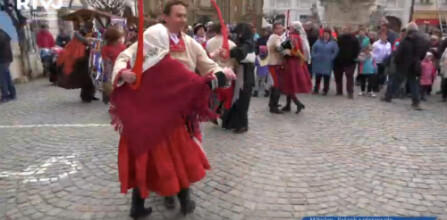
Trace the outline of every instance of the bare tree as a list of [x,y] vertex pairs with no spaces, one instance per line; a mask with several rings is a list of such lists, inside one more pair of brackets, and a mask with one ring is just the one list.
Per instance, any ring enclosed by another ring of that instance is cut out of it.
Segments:
[[115,15],[122,16],[124,12],[125,6],[127,5],[126,1],[122,0],[86,0],[87,3],[95,9],[103,11],[108,12]]
[[27,76],[31,77],[31,64],[28,55],[28,51],[30,51],[30,45],[28,45],[26,38],[26,32],[25,28],[27,24],[27,19],[22,13],[22,11],[17,8],[16,4],[16,0],[0,0],[0,10],[6,12],[9,16],[16,30],[17,35],[21,54],[21,58],[22,64],[28,67],[25,71]]

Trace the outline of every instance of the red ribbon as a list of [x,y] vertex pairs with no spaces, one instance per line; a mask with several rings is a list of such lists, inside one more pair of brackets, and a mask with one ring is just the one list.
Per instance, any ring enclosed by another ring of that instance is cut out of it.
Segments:
[[144,38],[144,17],[143,4],[143,0],[138,0],[138,13],[139,19],[138,17],[139,22],[138,27],[138,46],[135,64],[133,68],[133,72],[136,74],[136,81],[135,83],[130,85],[131,89],[137,90],[141,84],[141,80],[143,72],[143,65],[144,57],[143,50],[144,46],[143,42]]
[[223,19],[221,11],[215,0],[210,0],[213,5],[215,8],[218,14],[219,19],[221,26],[221,33],[223,37],[223,43],[222,47],[225,51],[223,58],[226,59],[228,59],[230,54],[229,55],[230,47],[229,49],[228,34],[228,30]]

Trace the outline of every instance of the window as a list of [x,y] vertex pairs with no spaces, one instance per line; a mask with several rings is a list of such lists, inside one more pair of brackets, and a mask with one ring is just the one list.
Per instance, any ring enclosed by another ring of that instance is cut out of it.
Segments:
[[205,7],[211,7],[211,4],[209,0],[201,0],[200,2],[200,6]]
[[427,5],[432,4],[432,1],[430,0],[420,0],[420,4]]
[[278,0],[276,1],[277,3],[277,7],[280,8],[289,8],[291,7],[290,0]]

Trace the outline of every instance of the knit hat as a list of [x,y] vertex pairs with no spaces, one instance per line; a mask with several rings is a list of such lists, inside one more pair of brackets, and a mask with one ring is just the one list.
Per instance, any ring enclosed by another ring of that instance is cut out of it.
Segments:
[[268,55],[268,51],[266,46],[260,46],[259,49],[259,55],[261,59],[265,59]]

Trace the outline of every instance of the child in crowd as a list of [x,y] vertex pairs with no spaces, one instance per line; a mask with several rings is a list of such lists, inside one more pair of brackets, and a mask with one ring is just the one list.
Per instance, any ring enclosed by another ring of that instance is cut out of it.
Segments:
[[257,77],[253,94],[254,97],[257,97],[260,89],[264,89],[265,93],[264,94],[265,98],[269,96],[269,85],[271,85],[270,78],[269,80],[270,75],[269,71],[267,55],[268,55],[267,48],[266,46],[260,46],[259,50],[259,54],[256,58],[255,64],[257,75]]
[[358,96],[362,96],[365,94],[366,86],[366,82],[368,82],[367,91],[370,97],[376,97],[376,94],[373,92],[378,89],[376,89],[377,85],[376,80],[377,82],[376,65],[375,60],[371,52],[372,51],[372,47],[371,46],[367,46],[362,50],[364,51],[360,54],[358,58],[359,64],[358,68],[359,78],[361,86],[361,91]]
[[421,89],[420,91],[421,95],[421,100],[423,101],[427,101],[426,96],[429,92],[436,78],[437,72],[435,64],[433,62],[433,55],[431,52],[427,52],[425,59],[422,61],[421,68],[422,66],[422,71],[420,79],[420,83]]

